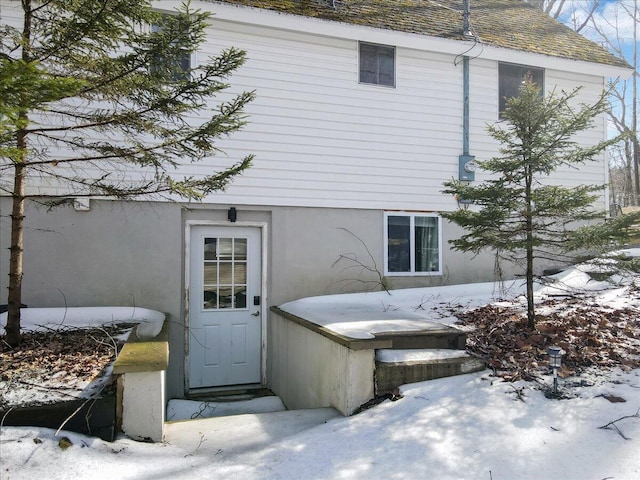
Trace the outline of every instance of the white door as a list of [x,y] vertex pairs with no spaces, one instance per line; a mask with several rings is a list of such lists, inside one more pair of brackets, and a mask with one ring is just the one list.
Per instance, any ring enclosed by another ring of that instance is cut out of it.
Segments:
[[190,248],[189,327],[188,333],[189,357],[189,389],[226,386],[234,386],[261,383],[261,230],[255,227],[193,226],[190,233]]

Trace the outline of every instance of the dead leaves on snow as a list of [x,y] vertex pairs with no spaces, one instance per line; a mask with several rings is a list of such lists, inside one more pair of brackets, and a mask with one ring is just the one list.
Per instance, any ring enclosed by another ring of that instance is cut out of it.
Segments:
[[32,332],[25,332],[21,344],[15,348],[11,348],[3,341],[5,336],[0,336],[0,382],[3,387],[0,391],[0,407],[2,407],[4,390],[10,389],[13,383],[53,389],[72,386],[90,381],[99,375],[115,358],[122,342],[115,338],[129,327],[109,326],[108,327],[84,329],[72,328],[57,330],[47,330]]
[[640,368],[640,314],[637,310],[629,308],[614,310],[594,305],[571,306],[558,309],[558,301],[549,301],[544,306],[555,307],[556,312],[537,316],[537,327],[535,331],[528,331],[525,313],[515,308],[490,305],[457,315],[463,325],[474,327],[468,334],[467,349],[486,360],[487,365],[498,375],[509,381],[535,379],[539,374],[548,372],[548,346],[555,345],[561,347],[566,353],[563,359],[563,367],[558,375],[565,377],[581,372],[590,367],[607,368],[617,366],[627,369]]
[[67,437],[63,437],[59,440],[58,444],[59,448],[63,450],[63,451],[74,445],[73,444],[72,441]]

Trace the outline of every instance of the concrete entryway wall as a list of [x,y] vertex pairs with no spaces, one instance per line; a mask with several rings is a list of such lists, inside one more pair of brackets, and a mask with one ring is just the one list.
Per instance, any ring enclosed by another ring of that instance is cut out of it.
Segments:
[[274,307],[271,318],[272,344],[272,380],[271,387],[282,400],[288,409],[301,409],[327,407],[333,407],[344,415],[351,415],[360,406],[374,397],[375,347],[390,346],[376,340],[362,341],[347,339]]

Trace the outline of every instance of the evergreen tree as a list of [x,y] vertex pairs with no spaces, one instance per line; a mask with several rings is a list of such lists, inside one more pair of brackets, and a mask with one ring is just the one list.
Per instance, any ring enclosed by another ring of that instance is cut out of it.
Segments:
[[[244,123],[243,107],[254,97],[252,92],[229,95],[213,109],[210,101],[228,87],[227,79],[244,61],[244,51],[230,48],[194,67],[187,61],[203,41],[208,13],[194,10],[186,2],[173,14],[162,14],[152,9],[149,0],[23,0],[13,4],[23,10],[19,23],[7,23],[16,19],[4,16],[0,32],[0,193],[12,196],[10,263],[6,342],[15,346],[20,342],[20,318],[25,202],[31,201],[55,206],[81,196],[122,199],[163,197],[197,200],[223,187],[250,165],[251,155],[234,165],[224,164],[209,175],[177,179],[172,170],[180,164],[198,161],[217,152],[215,141],[238,130]],[[38,191],[34,185],[55,185],[55,189]]]
[[505,121],[488,127],[489,134],[501,144],[500,156],[478,163],[481,169],[491,174],[489,179],[479,184],[471,184],[454,180],[445,183],[445,192],[472,203],[472,207],[444,213],[443,217],[464,228],[466,233],[451,242],[455,250],[476,253],[486,249],[494,251],[499,259],[507,260],[523,267],[526,280],[527,316],[529,328],[535,329],[534,286],[534,264],[537,259],[571,262],[575,253],[594,255],[625,243],[639,215],[621,216],[603,223],[605,213],[594,208],[594,203],[603,196],[604,185],[559,186],[553,182],[553,175],[560,166],[577,167],[592,160],[617,139],[600,142],[591,146],[581,146],[575,139],[576,134],[591,127],[594,119],[607,111],[606,94],[593,105],[574,108],[572,104],[580,89],[558,95],[542,96],[539,87],[528,77],[521,87],[519,96],[509,99],[503,117]]

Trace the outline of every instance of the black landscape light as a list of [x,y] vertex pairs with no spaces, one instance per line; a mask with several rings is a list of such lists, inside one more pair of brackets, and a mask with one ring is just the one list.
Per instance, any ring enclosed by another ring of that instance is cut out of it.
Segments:
[[559,347],[555,346],[550,346],[547,351],[549,358],[549,365],[553,372],[553,389],[554,395],[557,395],[557,374],[562,365],[562,357],[565,352]]

